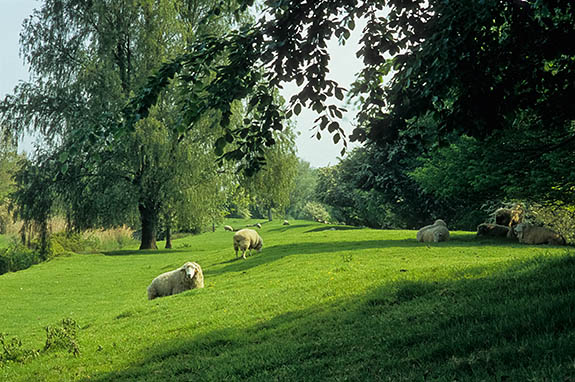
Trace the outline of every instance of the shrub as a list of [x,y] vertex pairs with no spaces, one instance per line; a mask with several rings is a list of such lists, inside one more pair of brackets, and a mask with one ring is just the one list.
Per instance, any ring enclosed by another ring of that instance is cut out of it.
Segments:
[[331,217],[325,206],[320,203],[316,202],[308,202],[304,207],[302,213],[304,218],[311,220],[324,222],[325,221],[330,221]]
[[5,333],[0,333],[0,365],[9,361],[14,362],[24,362],[39,355],[39,351],[30,349],[25,349],[22,345],[22,341],[18,337],[14,337],[10,340],[7,340]]
[[61,327],[55,326],[57,327],[48,326],[45,328],[46,334],[46,342],[43,351],[63,349],[71,353],[75,356],[79,356],[80,350],[77,341],[78,324],[72,318],[64,318],[61,323]]
[[33,265],[42,262],[41,256],[38,253],[16,241],[15,241],[10,244],[8,248],[0,249],[0,274],[26,269]]

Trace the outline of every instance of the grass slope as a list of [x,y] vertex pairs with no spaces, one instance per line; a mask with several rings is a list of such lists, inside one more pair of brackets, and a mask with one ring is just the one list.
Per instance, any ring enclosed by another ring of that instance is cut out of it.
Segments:
[[[45,353],[25,363],[9,362],[0,367],[0,381],[58,381],[81,380],[100,381],[279,380],[306,381],[329,380],[381,380],[385,381],[442,380],[575,380],[575,259],[565,247],[527,246],[503,241],[477,240],[472,233],[454,232],[450,242],[427,245],[415,241],[415,231],[387,231],[328,226],[298,221],[287,227],[275,222],[264,224],[261,234],[264,239],[264,251],[245,260],[234,260],[231,233],[222,230],[176,240],[174,250],[142,252],[136,250],[62,257],[20,272],[0,276],[0,331],[20,338],[27,347],[41,349],[45,340],[44,328],[70,316],[79,323],[79,358],[62,351]],[[185,261],[197,261],[204,268],[205,288],[147,302],[146,287],[157,274],[181,266]]]

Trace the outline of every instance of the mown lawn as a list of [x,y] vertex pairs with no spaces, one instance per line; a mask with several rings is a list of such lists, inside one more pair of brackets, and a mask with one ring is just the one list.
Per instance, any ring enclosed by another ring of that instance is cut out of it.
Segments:
[[[71,318],[79,324],[77,358],[63,350],[43,352],[34,360],[0,363],[0,380],[14,381],[171,381],[276,380],[287,381],[350,380],[362,381],[485,380],[575,380],[575,258],[570,247],[526,246],[506,241],[479,240],[470,232],[453,232],[451,242],[426,245],[415,241],[415,231],[388,231],[324,225],[299,220],[286,227],[274,222],[263,224],[264,250],[245,260],[234,260],[232,233],[223,230],[175,240],[174,249],[143,252],[133,250],[61,257],[20,272],[0,275],[0,331],[19,338],[25,348],[42,349],[46,338],[44,326],[56,325],[64,318]],[[204,268],[205,288],[151,301],[146,300],[146,287],[156,275],[178,267],[187,261],[196,261]],[[246,223],[230,222],[234,227]]]

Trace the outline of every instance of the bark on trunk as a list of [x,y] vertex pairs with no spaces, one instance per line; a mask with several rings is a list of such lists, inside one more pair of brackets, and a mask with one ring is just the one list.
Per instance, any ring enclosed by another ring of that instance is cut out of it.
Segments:
[[172,248],[171,233],[171,227],[172,226],[168,225],[166,227],[166,243],[165,247],[166,249],[170,249]]
[[141,242],[140,250],[149,249],[158,249],[156,242],[156,234],[158,222],[158,214],[156,210],[141,204],[140,203],[139,209],[142,227]]

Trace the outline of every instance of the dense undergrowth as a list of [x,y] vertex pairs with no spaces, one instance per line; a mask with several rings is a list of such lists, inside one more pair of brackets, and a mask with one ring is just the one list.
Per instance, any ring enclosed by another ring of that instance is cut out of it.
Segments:
[[[23,271],[0,276],[0,298],[6,306],[0,318],[0,331],[19,338],[25,348],[40,349],[45,339],[44,328],[68,317],[79,324],[76,343],[81,352],[75,355],[64,349],[46,352],[23,362],[0,362],[0,380],[20,381],[35,380],[59,381],[78,380],[104,381],[275,380],[381,380],[388,381],[439,380],[574,380],[575,376],[575,259],[569,247],[527,246],[507,241],[479,240],[472,233],[454,232],[450,242],[430,245],[415,242],[415,231],[386,231],[298,222],[286,227],[274,222],[263,224],[264,251],[245,260],[234,260],[230,232],[219,231],[175,240],[173,250],[145,251],[125,250],[60,257]],[[203,266],[206,288],[147,302],[145,288],[156,275],[179,266],[186,261],[196,261]],[[248,222],[227,222],[237,227]]]

